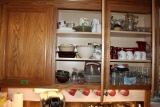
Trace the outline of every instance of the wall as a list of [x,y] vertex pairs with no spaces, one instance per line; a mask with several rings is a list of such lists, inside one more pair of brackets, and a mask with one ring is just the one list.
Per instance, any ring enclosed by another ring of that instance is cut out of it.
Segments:
[[[121,95],[118,91],[116,91],[116,95],[114,96],[110,96],[104,97],[104,100],[105,102],[110,101],[114,102],[117,101],[144,101],[144,91],[140,90],[130,90],[130,92],[129,96],[125,96]],[[96,95],[95,94],[91,89],[91,91],[89,95],[87,96],[85,96],[79,91],[78,90],[74,96],[69,95],[67,91],[63,90],[60,92],[65,96],[66,102],[98,102],[100,101],[100,97]],[[24,93],[24,100],[27,101],[40,101],[40,94],[36,93],[35,94],[32,88],[9,88],[8,90],[8,94],[11,99],[12,99],[12,94],[17,92],[21,92]]]

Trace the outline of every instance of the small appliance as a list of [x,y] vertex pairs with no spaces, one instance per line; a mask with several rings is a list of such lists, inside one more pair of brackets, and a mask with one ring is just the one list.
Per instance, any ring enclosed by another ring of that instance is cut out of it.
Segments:
[[63,100],[62,100],[58,97],[50,97],[46,99],[47,100],[42,99],[42,107],[64,107],[64,105],[65,105]]

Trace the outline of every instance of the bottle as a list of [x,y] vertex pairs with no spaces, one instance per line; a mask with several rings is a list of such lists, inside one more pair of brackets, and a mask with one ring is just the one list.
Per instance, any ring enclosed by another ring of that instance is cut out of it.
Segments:
[[123,85],[124,83],[124,75],[123,71],[119,71],[118,80],[118,82],[119,80],[118,85]]
[[111,84],[113,85],[117,85],[118,84],[117,73],[115,68],[112,72],[111,77]]

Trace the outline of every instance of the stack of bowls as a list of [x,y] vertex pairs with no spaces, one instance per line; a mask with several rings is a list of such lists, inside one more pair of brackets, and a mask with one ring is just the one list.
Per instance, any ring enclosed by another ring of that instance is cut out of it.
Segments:
[[75,46],[74,46],[71,44],[66,44],[68,45],[61,44],[61,45],[57,47],[59,47],[59,51],[58,54],[59,52],[59,57],[64,58],[74,58],[76,54],[74,51],[75,50]]
[[70,77],[69,78],[70,74],[68,71],[61,70],[57,70],[56,74],[56,78],[58,82],[63,83],[64,83],[68,82]]

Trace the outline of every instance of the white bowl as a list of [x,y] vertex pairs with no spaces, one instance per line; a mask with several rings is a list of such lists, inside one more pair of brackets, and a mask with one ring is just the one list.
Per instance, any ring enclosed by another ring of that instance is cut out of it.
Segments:
[[81,58],[90,58],[93,54],[94,50],[94,46],[92,45],[78,45],[76,46],[77,50],[78,53]]
[[74,52],[75,48],[76,47],[71,44],[67,45],[61,44],[61,45],[57,47],[59,47],[59,51],[66,52]]

